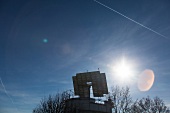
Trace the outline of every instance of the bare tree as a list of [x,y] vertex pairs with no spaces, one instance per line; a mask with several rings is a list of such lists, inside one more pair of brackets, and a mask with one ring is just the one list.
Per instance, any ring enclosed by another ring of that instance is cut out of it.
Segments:
[[113,110],[112,109],[113,113],[126,113],[130,112],[131,105],[132,103],[132,99],[129,93],[130,93],[129,89],[128,87],[124,88],[121,88],[117,86],[111,88],[111,93],[110,91],[109,97],[112,101],[114,105]]
[[[115,113],[170,113],[169,109],[165,104],[163,100],[158,97],[156,97],[152,99],[148,96],[148,97],[137,100],[134,102],[132,102],[132,98],[131,98],[129,89],[128,87],[124,88],[121,88],[117,86],[111,88],[111,91],[108,96],[108,99],[112,101],[113,105],[113,107],[112,112]],[[72,95],[73,97],[73,92],[70,92],[66,91],[62,93],[57,93],[57,94],[53,96],[51,95],[50,94],[48,98],[43,98],[40,102],[40,103],[37,107],[33,109],[33,113],[78,113],[79,111],[74,105],[69,103],[71,98]]]
[[165,105],[164,101],[158,97],[155,97],[153,100],[154,106],[153,104],[152,111],[154,111],[156,113],[156,112],[161,113],[165,113],[169,112],[169,108]]
[[69,108],[67,108],[66,104],[66,100],[67,102],[68,98],[69,100],[72,94],[69,92],[66,91],[62,93],[58,93],[55,95],[54,96],[50,95],[49,96],[48,98],[43,98],[40,102],[40,103],[37,107],[33,109],[33,113],[65,113],[66,109],[67,109],[67,112]]
[[152,100],[148,95],[148,97],[140,99],[141,100],[138,100],[134,103],[133,104],[131,107],[131,113],[137,113],[135,112],[146,113],[170,113],[169,109],[165,104],[163,100],[158,97],[156,97]]

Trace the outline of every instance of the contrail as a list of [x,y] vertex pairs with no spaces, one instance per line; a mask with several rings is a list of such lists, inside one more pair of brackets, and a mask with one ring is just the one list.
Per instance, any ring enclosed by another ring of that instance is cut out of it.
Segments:
[[[2,81],[1,77],[0,76],[0,81],[5,93],[11,101],[13,105],[15,105],[13,100],[9,94],[8,93],[5,87],[5,86]],[[18,109],[16,107],[16,109],[18,113]]]
[[12,103],[14,103],[12,99],[8,93],[3,83],[1,78],[0,77],[1,84],[3,87],[5,94],[8,96]]
[[158,35],[167,39],[169,39],[169,38],[165,36],[150,28],[132,19],[121,13],[117,11],[102,3],[96,0],[93,1],[105,7],[106,8],[107,8],[116,13],[120,15],[133,22],[151,31]]

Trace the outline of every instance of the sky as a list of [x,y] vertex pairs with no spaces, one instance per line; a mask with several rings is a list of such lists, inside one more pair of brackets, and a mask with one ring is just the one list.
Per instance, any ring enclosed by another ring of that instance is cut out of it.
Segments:
[[[31,113],[33,108],[35,108],[43,97],[46,96],[67,90],[73,89],[72,78],[77,73],[95,71],[99,68],[100,72],[105,73],[107,80],[109,89],[113,86],[117,85],[130,87],[131,94],[134,99],[148,96],[153,97],[157,96],[164,100],[167,106],[170,106],[170,80],[170,16],[170,0],[98,0],[103,4],[104,4],[110,8],[105,7],[93,0],[53,0],[49,1],[45,0],[0,0],[0,77],[1,81],[0,86],[0,112],[3,113]],[[154,71],[155,79],[153,84],[149,91],[140,91],[137,86],[137,83],[140,73],[147,69]],[[117,63],[121,62],[121,59],[125,59],[127,63],[127,67],[132,65],[133,77],[128,77],[121,83],[120,77],[113,72],[113,68]]]

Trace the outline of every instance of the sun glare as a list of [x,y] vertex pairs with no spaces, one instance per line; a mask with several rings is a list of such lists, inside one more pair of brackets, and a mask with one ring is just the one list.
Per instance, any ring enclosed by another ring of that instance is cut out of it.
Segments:
[[124,81],[130,81],[128,80],[132,79],[133,73],[132,65],[123,58],[124,59],[120,59],[122,60],[118,62],[113,66],[113,69],[114,75],[117,80]]

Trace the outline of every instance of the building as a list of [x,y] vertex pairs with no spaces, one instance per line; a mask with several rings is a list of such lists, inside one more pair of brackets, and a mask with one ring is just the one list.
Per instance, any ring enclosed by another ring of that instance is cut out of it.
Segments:
[[96,103],[95,99],[90,97],[90,87],[92,87],[93,91],[93,97],[103,97],[103,94],[108,94],[108,90],[107,85],[105,73],[101,73],[98,71],[93,71],[95,72],[77,73],[76,76],[73,76],[74,94],[80,97],[76,98],[73,98],[66,100],[66,113],[112,113],[112,110],[113,104],[110,99],[103,102],[105,103]]

